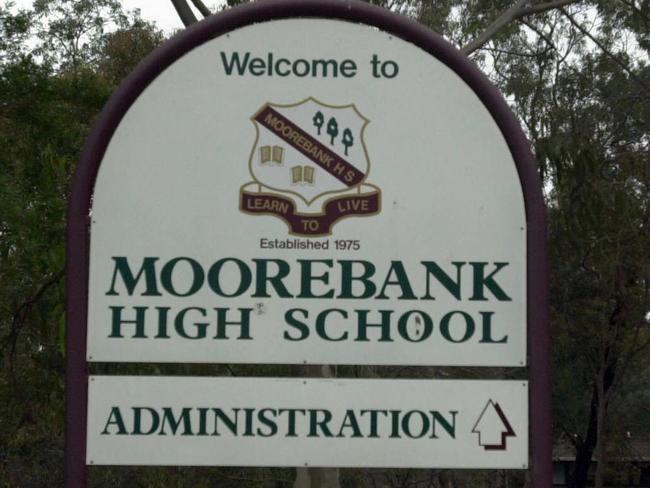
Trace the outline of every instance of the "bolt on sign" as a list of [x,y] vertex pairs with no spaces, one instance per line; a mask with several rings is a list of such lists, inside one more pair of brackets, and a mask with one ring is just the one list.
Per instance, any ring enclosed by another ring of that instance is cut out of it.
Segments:
[[[68,481],[83,479],[83,464],[194,464],[526,468],[530,459],[537,487],[547,486],[550,463],[545,217],[540,185],[525,137],[500,95],[462,54],[417,23],[364,3],[279,0],[246,5],[211,17],[166,43],[139,66],[111,99],[89,140],[78,169],[70,205],[68,286]],[[86,376],[88,364],[96,362],[341,364],[527,367],[531,392],[526,381],[417,381],[233,379],[176,378]],[[194,459],[190,454],[199,446],[225,455]],[[336,457],[352,445],[365,446],[352,457]],[[529,428],[528,397],[534,414]],[[249,399],[250,390],[268,395]],[[384,402],[400,388],[399,399]]]

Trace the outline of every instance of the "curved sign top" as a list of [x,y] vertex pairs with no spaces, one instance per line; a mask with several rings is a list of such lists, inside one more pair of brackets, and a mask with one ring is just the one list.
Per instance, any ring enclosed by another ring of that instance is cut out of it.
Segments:
[[92,361],[217,362],[520,366],[526,363],[526,210],[517,164],[502,129],[479,96],[458,73],[419,46],[370,25],[323,18],[287,18],[243,26],[200,43],[170,63],[138,93],[117,124],[103,155],[94,186],[91,226],[87,357]]

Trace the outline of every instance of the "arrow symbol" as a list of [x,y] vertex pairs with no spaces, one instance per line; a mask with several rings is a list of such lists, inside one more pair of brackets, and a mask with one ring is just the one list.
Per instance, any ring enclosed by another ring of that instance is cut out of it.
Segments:
[[478,434],[478,441],[480,446],[484,447],[485,450],[506,450],[507,437],[517,437],[503,411],[498,403],[490,399],[483,409],[471,432]]

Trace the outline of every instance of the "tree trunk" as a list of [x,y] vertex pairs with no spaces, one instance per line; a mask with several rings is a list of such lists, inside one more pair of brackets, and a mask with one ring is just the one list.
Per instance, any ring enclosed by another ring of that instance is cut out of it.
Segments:
[[[296,468],[296,478],[292,488],[340,488],[339,473],[338,468]],[[327,365],[308,365],[299,367],[299,372],[301,376],[310,377],[336,377],[336,372],[335,367]]]
[[605,426],[607,402],[607,396],[604,383],[605,381],[604,372],[598,376],[598,395],[599,397],[597,413],[597,422],[598,426],[597,433],[597,437],[595,449],[596,468],[595,479],[595,488],[603,488],[604,478],[604,474],[606,463],[605,430]]
[[[599,421],[603,421],[606,416],[606,411],[607,405],[606,398],[613,384],[615,376],[616,364],[615,360],[610,360],[608,351],[605,356],[606,360],[602,368],[602,373],[594,386],[590,408],[587,430],[584,440],[580,444],[577,450],[575,464],[569,480],[569,488],[585,488],[587,485],[589,468],[591,464],[592,457],[598,441],[599,433]],[[602,388],[602,397],[598,394]],[[599,380],[602,376],[602,382]],[[605,440],[600,436],[603,441]]]

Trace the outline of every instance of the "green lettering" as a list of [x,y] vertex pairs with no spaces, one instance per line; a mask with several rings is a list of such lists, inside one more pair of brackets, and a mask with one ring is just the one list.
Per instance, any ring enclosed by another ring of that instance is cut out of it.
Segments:
[[149,307],[134,307],[136,315],[134,320],[123,320],[122,313],[125,307],[117,306],[112,306],[108,308],[112,311],[111,329],[110,338],[123,338],[121,326],[124,324],[135,324],[135,332],[131,338],[146,338],[145,329],[145,314]]
[[[314,59],[312,62],[312,76],[314,77],[318,76],[327,77],[329,76],[328,67],[331,67],[333,77],[338,77],[338,64],[335,60],[329,59],[331,60]],[[318,73],[319,67],[320,69],[320,73]]]
[[342,341],[348,338],[348,332],[343,332],[339,337],[335,338],[328,335],[326,329],[326,322],[327,316],[332,313],[336,313],[340,314],[343,318],[347,319],[348,315],[345,310],[337,309],[327,309],[319,313],[316,319],[316,330],[319,336],[323,339],[330,341]]
[[[205,277],[204,272],[200,264],[192,258],[186,257],[179,257],[171,260],[164,265],[162,269],[160,278],[163,288],[169,293],[175,296],[186,297],[194,294],[200,289],[204,282]],[[173,273],[177,264],[183,261],[189,263],[192,273],[192,278],[190,286],[186,292],[177,292],[173,279]]]
[[112,407],[104,429],[101,433],[101,435],[110,435],[109,428],[112,425],[116,425],[117,429],[116,435],[126,435],[127,433],[119,407]]
[[[374,295],[376,291],[376,287],[370,279],[375,273],[376,268],[373,264],[367,261],[341,260],[337,262],[341,265],[341,291],[337,298],[350,299],[362,299],[369,298]],[[353,276],[353,268],[356,263],[363,267],[363,273],[359,276]],[[356,282],[363,286],[363,291],[356,296],[353,292],[353,283]]]
[[502,301],[511,301],[511,299],[497,283],[494,278],[495,274],[510,263],[504,262],[494,262],[495,268],[489,275],[485,276],[485,268],[488,263],[486,262],[470,262],[470,264],[473,268],[473,294],[470,300],[477,301],[483,301],[487,300],[484,293],[484,287],[490,290],[497,300]]
[[359,427],[354,411],[347,409],[345,416],[338,433],[336,437],[347,437],[343,433],[344,429],[348,428],[352,430],[351,438],[362,438],[363,436]]
[[238,428],[239,408],[233,408],[232,411],[234,415],[234,418],[229,418],[221,408],[211,408],[214,413],[214,429],[213,436],[219,436],[221,435],[218,430],[220,420],[233,435],[237,436],[238,432]]
[[384,416],[388,415],[388,411],[384,410],[361,410],[360,413],[362,416],[367,413],[371,414],[370,415],[370,430],[368,438],[379,438],[378,429],[378,414],[383,414]]
[[[426,435],[429,430],[429,421],[428,417],[424,412],[416,410],[412,410],[404,414],[401,422],[402,430],[408,437],[418,439]],[[411,418],[416,414],[419,416],[421,425],[420,432],[414,435],[412,431]]]
[[[282,280],[290,273],[290,267],[287,262],[279,259],[253,259],[256,264],[256,274],[255,293],[251,296],[256,297],[271,297],[267,290],[267,283],[271,285],[278,297],[285,298],[293,298],[293,296],[287,289]],[[271,277],[268,273],[268,263],[272,263],[277,265],[277,273]]]
[[349,78],[356,76],[357,66],[353,60],[347,59],[342,61],[340,67],[340,72],[344,77]]
[[285,314],[285,322],[290,326],[296,329],[300,332],[300,336],[296,337],[289,334],[289,331],[284,331],[283,335],[284,339],[291,341],[300,341],[306,339],[309,335],[310,331],[308,326],[293,316],[299,312],[305,318],[307,318],[309,313],[306,309],[299,309],[297,308],[288,310]]
[[451,421],[447,420],[439,412],[435,411],[430,411],[431,416],[432,434],[429,438],[437,438],[435,429],[436,423],[440,424],[443,428],[448,434],[451,438],[455,438],[456,420],[456,416],[459,411],[448,411],[451,416]]
[[198,430],[196,434],[198,436],[208,436],[207,427],[207,413],[209,410],[209,408],[202,407],[198,407],[197,410],[199,413],[199,426]]
[[[440,323],[440,331],[442,336],[447,340],[453,343],[461,343],[467,341],[473,336],[475,329],[475,324],[473,318],[465,312],[461,311],[453,311],[444,315]],[[454,315],[461,315],[464,320],[464,334],[458,339],[453,338],[450,331],[451,321]]]
[[[284,77],[288,76],[290,73],[290,66],[291,64],[289,60],[285,58],[281,58],[276,61],[275,66],[275,71],[279,76]],[[285,65],[287,68],[283,71],[281,71],[280,66],[281,64]]]
[[300,265],[301,270],[300,275],[301,277],[300,292],[297,298],[332,298],[334,295],[334,290],[330,289],[323,294],[315,295],[312,291],[312,281],[320,281],[326,285],[329,284],[329,272],[327,271],[320,275],[314,276],[312,273],[312,263],[321,263],[331,269],[333,265],[333,261],[329,259],[327,260],[297,260]]
[[[412,310],[401,315],[398,321],[398,331],[401,337],[410,342],[421,342],[429,338],[433,330],[433,322],[429,315],[424,312],[416,310]],[[409,328],[409,318],[413,315],[415,315],[415,325]],[[412,337],[409,331],[412,331],[415,337]]]
[[214,309],[217,313],[217,332],[213,339],[228,339],[226,332],[226,327],[230,325],[238,325],[240,328],[240,336],[236,339],[245,340],[252,340],[250,333],[250,319],[253,308],[238,308],[240,315],[240,321],[227,321],[227,315],[230,309],[228,308],[216,308]]
[[147,257],[143,259],[143,262],[137,274],[134,276],[130,268],[126,257],[112,257],[115,264],[110,290],[105,294],[111,296],[120,295],[115,289],[118,274],[121,277],[129,296],[132,296],[138,282],[143,274],[145,279],[145,290],[140,296],[159,296],[162,294],[157,290],[157,285],[155,263],[159,258],[155,257]]
[[165,425],[168,424],[172,435],[176,435],[176,434],[182,422],[183,426],[183,430],[181,434],[183,436],[193,435],[192,430],[190,413],[193,408],[186,407],[182,408],[180,414],[176,419],[174,415],[172,407],[162,407],[163,415],[161,427],[157,435],[168,435],[165,431]]
[[358,318],[358,332],[355,341],[369,341],[367,330],[370,327],[379,327],[381,330],[381,334],[379,342],[392,342],[390,331],[390,317],[393,312],[392,310],[379,310],[381,317],[381,323],[368,323],[368,317],[369,310],[355,310]]
[[268,408],[264,408],[258,411],[258,421],[269,429],[265,432],[260,428],[257,429],[257,434],[263,437],[271,437],[277,434],[278,428],[275,419],[277,412],[275,409]]
[[[158,413],[155,409],[147,407],[133,407],[133,428],[132,435],[151,435],[157,430],[160,423],[160,419]],[[142,430],[142,412],[144,411],[148,412],[150,416],[150,423],[149,428],[145,431]]]
[[503,336],[500,340],[492,340],[492,317],[494,314],[494,312],[479,312],[482,318],[482,337],[479,343],[507,343],[508,335]]
[[389,412],[391,416],[391,431],[390,438],[401,438],[400,434],[399,417],[401,411],[397,410],[390,410]]
[[[252,274],[245,262],[235,258],[224,258],[214,263],[210,268],[208,272],[208,283],[210,287],[217,295],[230,298],[239,296],[245,292],[249,287],[252,281]],[[222,268],[227,262],[231,262],[236,265],[239,272],[238,286],[233,292],[227,293],[222,289],[220,278]]]
[[198,312],[201,317],[205,319],[206,311],[204,308],[194,307],[189,307],[181,310],[177,315],[174,323],[175,329],[180,336],[187,339],[202,339],[206,337],[209,323],[203,322],[195,322],[191,325],[196,328],[196,335],[190,335],[186,332],[185,325],[185,315],[192,310]]
[[250,437],[254,436],[253,425],[253,416],[255,409],[253,408],[244,408],[244,430],[243,437]]
[[[401,291],[401,295],[397,299],[406,299],[415,300],[416,298],[403,265],[401,261],[391,261],[391,266],[388,272],[380,293],[374,298],[379,299],[387,299],[389,298],[385,293],[386,288],[390,285],[397,285]],[[396,279],[390,279],[393,272]]]
[[446,272],[439,267],[437,263],[429,261],[420,262],[424,265],[427,271],[426,282],[426,294],[421,298],[433,300],[436,298],[430,294],[430,287],[431,283],[430,276],[433,275],[438,282],[459,301],[461,298],[461,268],[467,263],[463,262],[451,262],[456,268],[456,280],[452,279]]
[[[320,429],[324,437],[333,437],[328,425],[332,418],[332,414],[330,411],[322,409],[309,409],[309,423],[310,427],[307,437],[319,437],[318,430]],[[322,418],[319,420],[319,414],[322,414]]]
[[166,339],[170,338],[167,332],[168,315],[171,307],[155,307],[158,312],[158,332],[155,338],[158,339]]
[[240,53],[234,52],[231,56],[229,60],[225,54],[222,50],[220,53],[223,66],[226,74],[230,76],[235,68],[240,76],[244,75],[248,61],[250,56],[250,52],[246,52],[242,61],[241,59],[240,61],[239,54]]
[[265,74],[265,70],[266,68],[264,60],[260,58],[251,58],[249,66],[249,71],[252,75],[257,76],[261,76]]
[[297,437],[296,428],[296,413],[302,413],[303,415],[307,412],[303,409],[278,409],[278,416],[284,413],[288,413],[287,433],[284,437]]

